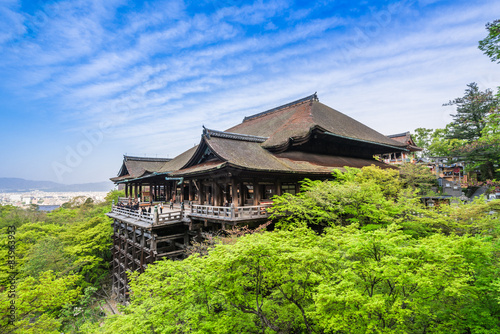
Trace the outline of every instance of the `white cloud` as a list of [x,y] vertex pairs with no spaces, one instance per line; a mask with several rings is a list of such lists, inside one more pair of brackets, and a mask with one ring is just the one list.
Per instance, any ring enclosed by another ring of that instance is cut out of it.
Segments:
[[2,18],[0,21],[0,49],[3,44],[16,38],[24,34],[26,30],[23,24],[24,20],[24,16],[17,11],[19,7],[18,1],[14,0],[3,0],[0,4],[0,18]]
[[[466,83],[477,81],[484,86],[499,85],[499,69],[476,49],[476,42],[485,34],[484,25],[489,19],[489,11],[497,13],[500,6],[491,2],[477,5],[455,4],[403,2],[398,8],[388,6],[356,18],[332,16],[313,19],[318,7],[296,11],[285,1],[260,2],[240,8],[229,1],[213,13],[191,15],[181,1],[154,2],[141,8],[127,9],[122,2],[87,2],[83,0],[44,6],[47,18],[28,25],[33,31],[29,37],[10,47],[7,61],[0,68],[16,91],[27,93],[27,99],[51,99],[58,108],[49,111],[65,125],[65,134],[77,136],[83,129],[96,129],[101,121],[109,121],[111,131],[106,134],[106,142],[115,144],[116,150],[126,147],[128,152],[177,155],[199,141],[202,126],[223,130],[239,122],[242,118],[318,91],[321,101],[384,133],[400,132],[420,127],[441,127],[449,120],[448,112],[441,104],[462,94]],[[390,8],[392,13],[385,22],[381,17]],[[367,30],[372,22],[378,22],[378,29]]]

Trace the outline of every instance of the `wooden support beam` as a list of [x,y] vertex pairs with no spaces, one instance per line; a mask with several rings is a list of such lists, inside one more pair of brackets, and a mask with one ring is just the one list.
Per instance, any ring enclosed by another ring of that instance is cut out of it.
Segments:
[[216,181],[214,180],[212,183],[212,190],[213,198],[212,205],[216,206],[220,206],[220,190],[218,185]]
[[231,203],[236,207],[240,206],[238,195],[236,180],[235,178],[232,178],[230,188],[231,186]]
[[246,204],[247,192],[247,188],[243,181],[242,183],[240,180],[239,186],[240,194],[239,205],[237,206],[243,206]]
[[177,233],[179,234],[175,234],[159,237],[157,237],[156,241],[158,242],[162,242],[167,240],[171,240],[180,238],[184,238],[186,234],[187,233]]
[[180,255],[184,253],[186,251],[182,249],[181,250],[177,250],[163,253],[156,255],[160,258],[166,256],[171,256]]
[[260,187],[258,181],[257,182],[254,178],[253,183],[253,194],[254,198],[253,201],[253,205],[255,206],[259,205],[260,199],[261,201]]
[[191,180],[189,180],[189,197],[188,199],[191,203],[194,199],[193,192],[194,192],[193,185],[193,181]]

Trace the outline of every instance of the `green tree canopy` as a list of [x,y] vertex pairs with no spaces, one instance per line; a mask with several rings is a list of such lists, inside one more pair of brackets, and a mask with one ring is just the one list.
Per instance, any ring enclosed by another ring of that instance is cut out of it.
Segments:
[[491,121],[491,115],[498,113],[499,104],[499,99],[495,96],[491,90],[480,91],[476,83],[471,83],[466,90],[464,96],[451,101],[447,105],[456,105],[457,113],[452,115],[454,120],[448,124],[444,133],[448,145],[450,149],[449,154],[460,159],[468,164],[468,169],[477,168],[481,170],[483,179],[494,179],[496,167],[495,164],[500,154],[499,146],[491,144],[485,134],[489,132],[484,130]]
[[363,232],[355,224],[347,227],[328,228],[321,236],[305,228],[248,235],[241,238],[233,245],[217,245],[204,257],[193,256],[183,261],[164,260],[148,268],[144,274],[132,276],[132,303],[124,309],[124,313],[107,319],[102,327],[95,325],[86,327],[85,333],[338,333],[498,333],[500,306],[495,299],[499,292],[494,284],[498,268],[498,259],[492,244],[483,239],[469,236],[447,236],[440,234],[413,240],[394,225],[374,231]]
[[479,49],[485,53],[491,60],[495,62],[500,63],[500,20],[496,20],[491,23],[486,23],[486,28],[488,31],[488,36],[479,42]]
[[452,114],[453,120],[449,125],[447,137],[451,139],[460,139],[465,140],[470,143],[480,138],[482,131],[486,124],[486,117],[498,108],[498,101],[491,90],[480,91],[478,85],[474,82],[467,85],[464,96],[450,101],[444,105],[456,105],[456,114]]

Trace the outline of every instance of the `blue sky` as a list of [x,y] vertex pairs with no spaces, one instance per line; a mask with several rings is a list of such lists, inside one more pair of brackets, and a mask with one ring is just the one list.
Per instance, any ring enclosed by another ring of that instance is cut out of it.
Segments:
[[478,41],[486,36],[485,24],[499,18],[500,1],[436,1],[430,0],[374,1],[240,1],[236,0],[206,1],[126,1],[122,0],[30,1],[0,0],[0,140],[0,177],[15,177],[71,183],[98,182],[117,175],[123,155],[173,157],[198,143],[204,125],[208,128],[223,130],[240,122],[244,117],[317,92],[322,102],[385,134],[413,131],[416,127],[439,128],[449,122],[453,107],[442,107],[443,103],[463,95],[467,83],[477,82],[482,89],[500,86],[500,65],[493,63],[477,49]]

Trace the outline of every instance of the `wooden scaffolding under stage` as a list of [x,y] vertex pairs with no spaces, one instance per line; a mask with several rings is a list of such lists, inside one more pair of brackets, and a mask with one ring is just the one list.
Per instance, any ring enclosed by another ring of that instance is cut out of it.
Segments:
[[267,220],[269,215],[267,211],[268,205],[235,208],[231,207],[220,207],[197,205],[189,206],[185,209],[179,206],[172,209],[163,208],[161,211],[156,205],[151,213],[142,213],[138,210],[128,209],[114,204],[111,211],[107,215],[113,219],[113,242],[112,253],[113,257],[111,265],[112,275],[112,291],[120,302],[128,302],[130,293],[127,273],[137,271],[142,274],[148,265],[164,258],[173,259],[183,259],[186,255],[186,250],[193,240],[201,241],[207,233],[225,229],[227,225],[235,225],[239,223],[259,222]]

